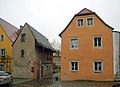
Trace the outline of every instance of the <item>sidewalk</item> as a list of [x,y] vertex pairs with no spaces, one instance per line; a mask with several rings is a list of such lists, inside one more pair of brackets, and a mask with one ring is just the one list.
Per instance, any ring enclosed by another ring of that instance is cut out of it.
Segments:
[[18,78],[13,78],[13,82],[10,84],[18,84],[30,81],[32,81],[32,79],[28,79]]
[[94,81],[63,81],[57,80],[57,81],[54,79],[45,79],[39,80],[25,79],[14,78],[14,82],[12,84],[17,86],[15,86],[11,86],[14,87],[18,86],[16,87],[120,87],[120,82],[108,82],[110,81],[106,82],[102,81],[104,82]]
[[62,81],[56,81],[52,84],[45,87],[62,87],[61,82]]
[[[55,87],[57,86],[53,86],[51,85],[55,83],[54,82],[53,79],[44,79],[40,80],[36,79],[38,80],[29,79],[25,79],[15,78],[13,83],[11,84],[16,85],[21,85],[23,87]],[[50,85],[52,86],[49,86]]]

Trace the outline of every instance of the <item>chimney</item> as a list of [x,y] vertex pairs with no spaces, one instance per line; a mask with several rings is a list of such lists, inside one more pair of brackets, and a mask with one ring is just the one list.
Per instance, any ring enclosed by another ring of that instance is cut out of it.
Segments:
[[18,29],[18,33],[20,33],[22,31],[23,27],[21,24],[19,31]]
[[21,31],[23,27],[23,26],[21,24],[20,29]]

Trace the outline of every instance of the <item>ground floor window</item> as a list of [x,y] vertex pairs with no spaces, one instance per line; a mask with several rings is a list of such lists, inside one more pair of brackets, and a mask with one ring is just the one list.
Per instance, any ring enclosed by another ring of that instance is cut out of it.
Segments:
[[79,71],[79,61],[70,61],[70,71]]
[[99,61],[101,60],[97,61],[93,61],[93,71],[96,72],[102,72],[103,70],[103,61]]
[[0,64],[0,71],[4,71],[4,64]]
[[50,71],[51,69],[50,65],[47,65],[47,71]]

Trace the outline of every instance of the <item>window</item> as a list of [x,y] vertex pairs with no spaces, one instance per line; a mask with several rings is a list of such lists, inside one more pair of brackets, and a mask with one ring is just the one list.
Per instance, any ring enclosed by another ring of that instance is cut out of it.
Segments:
[[4,35],[0,35],[0,41],[3,41],[4,39]]
[[50,71],[50,67],[51,66],[47,65],[47,71]]
[[70,41],[70,48],[73,49],[78,49],[78,38],[71,38]]
[[0,49],[0,56],[5,56],[5,49]]
[[77,61],[70,61],[70,71],[78,71],[79,69],[79,62]]
[[87,18],[87,26],[93,26],[94,24],[94,18],[90,17],[91,18]]
[[81,17],[81,19],[77,19],[77,26],[80,27],[84,26],[84,21]]
[[25,42],[26,36],[26,34],[21,34],[21,42]]
[[0,71],[4,71],[4,67],[5,68],[3,63],[1,63],[0,66]]
[[101,61],[94,61],[93,64],[93,68],[94,72],[102,72],[103,70],[103,62]]
[[21,57],[24,57],[24,50],[21,50]]
[[97,36],[93,38],[93,44],[94,48],[98,48],[102,47],[102,37],[101,36]]

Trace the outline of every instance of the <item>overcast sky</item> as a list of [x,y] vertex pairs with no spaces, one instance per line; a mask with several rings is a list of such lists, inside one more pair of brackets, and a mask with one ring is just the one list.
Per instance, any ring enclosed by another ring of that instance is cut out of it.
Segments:
[[57,39],[60,41],[59,33],[61,33],[75,14],[82,10],[83,8],[87,8],[91,10],[92,11],[97,13],[99,17],[103,19],[103,21],[112,27],[117,31],[120,31],[120,21],[119,23],[120,17],[120,0],[0,0],[0,17],[18,28],[19,28],[20,25],[24,25],[27,22],[29,24],[50,40],[48,41],[52,41],[53,39]]

